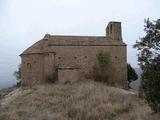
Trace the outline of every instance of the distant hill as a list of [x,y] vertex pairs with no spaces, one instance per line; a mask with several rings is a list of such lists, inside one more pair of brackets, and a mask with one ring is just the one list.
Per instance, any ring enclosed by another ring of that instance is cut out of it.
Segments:
[[135,90],[139,90],[140,84],[140,80],[142,72],[143,71],[139,68],[134,68],[138,76],[138,79],[135,81],[134,81],[130,84],[131,88]]

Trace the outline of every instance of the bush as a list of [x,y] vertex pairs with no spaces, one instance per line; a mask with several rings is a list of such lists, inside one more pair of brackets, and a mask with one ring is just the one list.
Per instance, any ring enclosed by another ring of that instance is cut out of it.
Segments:
[[[144,97],[149,105],[153,111],[158,112],[160,112],[160,91],[159,93],[160,89],[160,62],[158,62],[155,64],[153,63],[152,65],[148,66],[148,67],[144,72],[143,70],[142,79],[142,88],[144,93]],[[160,56],[159,59],[158,61],[160,61]]]
[[17,87],[20,87],[21,85],[21,64],[18,66],[18,70],[16,71],[14,71],[13,75],[15,76],[18,82],[17,83]]
[[[129,83],[138,79],[138,76],[135,70],[133,69],[135,68],[131,68],[133,67],[129,64],[127,64],[127,73],[129,84],[131,84]],[[129,88],[131,87],[129,86],[128,84]]]
[[97,65],[96,64],[93,68],[93,77],[95,81],[104,82],[108,84],[109,85],[113,85],[114,84],[112,78],[112,74],[110,73],[113,73],[113,68],[111,64],[107,66],[109,67],[104,69],[101,68]]
[[98,63],[99,64],[95,64],[93,67],[93,75],[92,75],[94,80],[97,81],[101,82],[105,82],[109,85],[113,85],[114,84],[112,79],[112,75],[114,70],[113,69],[113,65],[108,61],[110,61],[109,57],[110,58],[109,54],[107,53],[100,52],[96,57],[97,57]]
[[102,51],[97,55],[96,55],[98,62],[99,66],[102,68],[106,68],[109,63],[110,57],[111,56],[107,53],[103,53]]

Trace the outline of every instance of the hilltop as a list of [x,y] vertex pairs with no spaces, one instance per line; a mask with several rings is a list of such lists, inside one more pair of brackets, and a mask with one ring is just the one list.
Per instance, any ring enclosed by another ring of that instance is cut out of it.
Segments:
[[0,120],[51,120],[55,119],[56,120],[158,120],[159,116],[152,113],[149,107],[145,104],[143,100],[139,99],[136,93],[129,91],[124,90],[119,88],[109,87],[103,83],[99,83],[92,81],[77,81],[79,82],[71,83],[69,82],[65,84],[53,84],[41,85],[33,87],[32,89],[22,90],[20,91],[24,94],[19,95],[16,99],[4,106],[0,108]]

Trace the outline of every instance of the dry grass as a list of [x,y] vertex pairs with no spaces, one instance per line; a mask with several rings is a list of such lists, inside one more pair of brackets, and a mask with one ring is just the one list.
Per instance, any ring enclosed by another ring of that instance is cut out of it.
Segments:
[[11,88],[7,88],[0,90],[0,100],[4,98],[4,96],[5,96],[14,90],[18,88],[15,87],[9,87]]
[[78,82],[71,84],[70,83],[66,84],[61,84],[43,85],[34,87],[31,91],[18,97],[18,98],[4,108],[0,108],[0,120],[159,120],[159,116],[152,114],[148,106],[141,101],[136,95],[126,92],[124,90],[116,88],[108,87],[104,84],[91,81],[82,82]]

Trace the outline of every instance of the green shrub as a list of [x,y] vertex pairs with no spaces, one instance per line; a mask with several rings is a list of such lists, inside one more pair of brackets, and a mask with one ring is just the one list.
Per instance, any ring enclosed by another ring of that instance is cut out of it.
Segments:
[[97,55],[96,55],[98,62],[99,66],[102,68],[106,68],[109,63],[110,57],[111,56],[107,53],[103,53],[102,51]]
[[100,52],[98,55],[96,55],[98,63],[99,64],[95,64],[93,67],[93,78],[95,81],[104,82],[105,82],[109,85],[113,85],[115,83],[113,83],[111,75],[114,73],[113,66],[110,62],[110,55],[107,53]]
[[21,85],[21,63],[18,67],[18,70],[14,71],[13,75],[15,76],[18,82],[17,83],[17,87],[20,87]]
[[[131,68],[133,67],[129,64],[127,64],[127,75],[129,83],[130,85],[130,82],[134,81],[138,79],[138,76],[135,70],[133,69],[135,68]],[[130,88],[129,84],[128,87]]]
[[[158,112],[160,112],[160,62],[157,62],[157,64],[152,63],[152,65],[148,66],[148,67],[144,72],[143,70],[142,79],[142,88],[144,93],[144,97],[147,102],[153,111]],[[160,57],[159,60],[157,61],[160,61]]]

